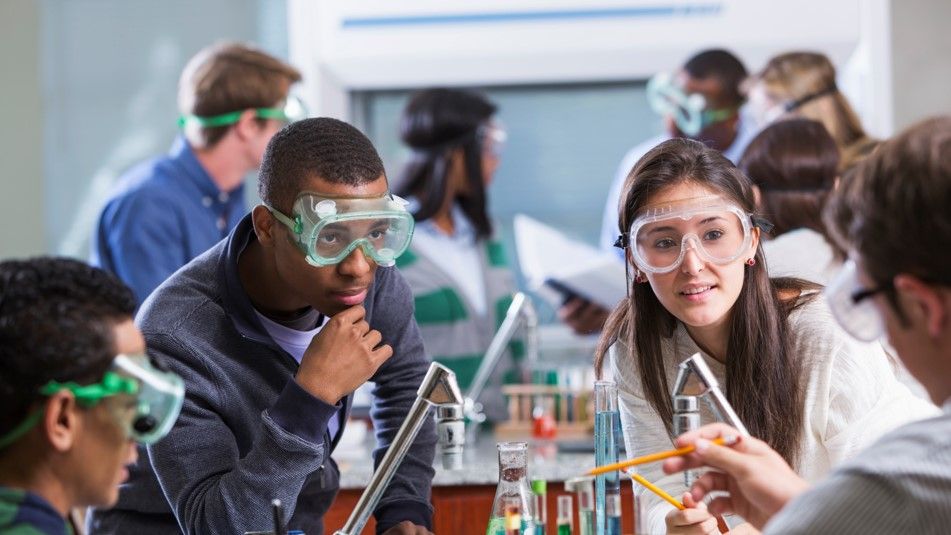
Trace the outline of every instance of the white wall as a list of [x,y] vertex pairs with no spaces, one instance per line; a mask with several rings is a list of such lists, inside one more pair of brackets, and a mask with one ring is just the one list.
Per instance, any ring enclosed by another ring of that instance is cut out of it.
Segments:
[[0,70],[3,74],[3,82],[0,86],[0,160],[0,259],[35,255],[46,251],[43,175],[42,129],[40,73],[40,10],[35,0],[3,0],[0,4]]
[[435,84],[487,86],[641,80],[660,70],[674,68],[699,49],[723,45],[735,51],[752,70],[777,52],[801,48],[823,51],[839,65],[853,53],[860,35],[860,4],[858,0],[800,0],[796,2],[747,0],[603,0],[595,4],[581,0],[458,0],[452,3],[439,0],[363,0],[320,2],[289,0],[290,46],[292,60],[310,70],[305,80],[312,109],[322,114],[349,117],[346,91],[421,87]]
[[947,0],[892,0],[891,12],[892,30],[891,40],[893,80],[894,123],[896,131],[928,116],[941,113],[951,113],[951,22],[951,3]]

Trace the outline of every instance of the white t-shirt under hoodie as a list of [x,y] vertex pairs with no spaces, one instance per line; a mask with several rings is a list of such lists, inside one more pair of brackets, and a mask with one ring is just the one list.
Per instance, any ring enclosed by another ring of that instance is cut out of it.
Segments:
[[[940,412],[933,404],[916,396],[896,379],[895,368],[878,343],[866,344],[854,340],[838,328],[822,296],[818,297],[794,310],[789,317],[793,354],[802,360],[804,400],[803,428],[796,471],[810,483],[819,480],[840,462],[849,458],[884,434],[908,422],[936,415]],[[633,457],[669,449],[673,445],[664,425],[644,397],[635,359],[629,352],[616,350],[611,370],[618,385],[620,411],[627,456]],[[673,336],[662,341],[662,352],[669,385],[674,383],[680,363],[699,351],[726,391],[726,366],[702,352],[679,321]],[[664,475],[659,462],[641,467],[639,473],[679,499],[685,489],[682,474]],[[649,493],[645,497],[649,533],[666,533],[665,515],[672,508]],[[716,421],[706,402],[700,402],[701,417],[704,424]]]

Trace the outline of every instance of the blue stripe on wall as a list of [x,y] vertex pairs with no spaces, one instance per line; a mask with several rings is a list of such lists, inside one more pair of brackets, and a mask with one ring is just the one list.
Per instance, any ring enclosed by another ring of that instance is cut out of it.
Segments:
[[609,18],[634,18],[690,16],[711,16],[719,13],[722,6],[720,3],[622,8],[615,8],[580,10],[499,12],[434,15],[377,17],[367,17],[347,18],[342,21],[343,28],[364,28],[371,27],[458,24],[523,22]]

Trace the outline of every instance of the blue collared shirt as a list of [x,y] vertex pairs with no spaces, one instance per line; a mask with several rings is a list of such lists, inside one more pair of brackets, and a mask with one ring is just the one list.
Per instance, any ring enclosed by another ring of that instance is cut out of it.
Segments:
[[220,191],[183,137],[178,137],[168,155],[144,162],[125,173],[118,181],[100,214],[96,231],[92,238],[91,263],[115,274],[133,289],[140,305],[153,290],[179,268],[227,236],[247,212],[242,184],[230,192]]

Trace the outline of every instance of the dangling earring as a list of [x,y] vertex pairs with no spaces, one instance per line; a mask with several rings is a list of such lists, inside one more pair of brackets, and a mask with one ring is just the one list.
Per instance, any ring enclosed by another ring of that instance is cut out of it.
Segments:
[[749,267],[755,266],[756,262],[755,258],[750,257],[746,262],[745,262],[747,266],[751,266]]

